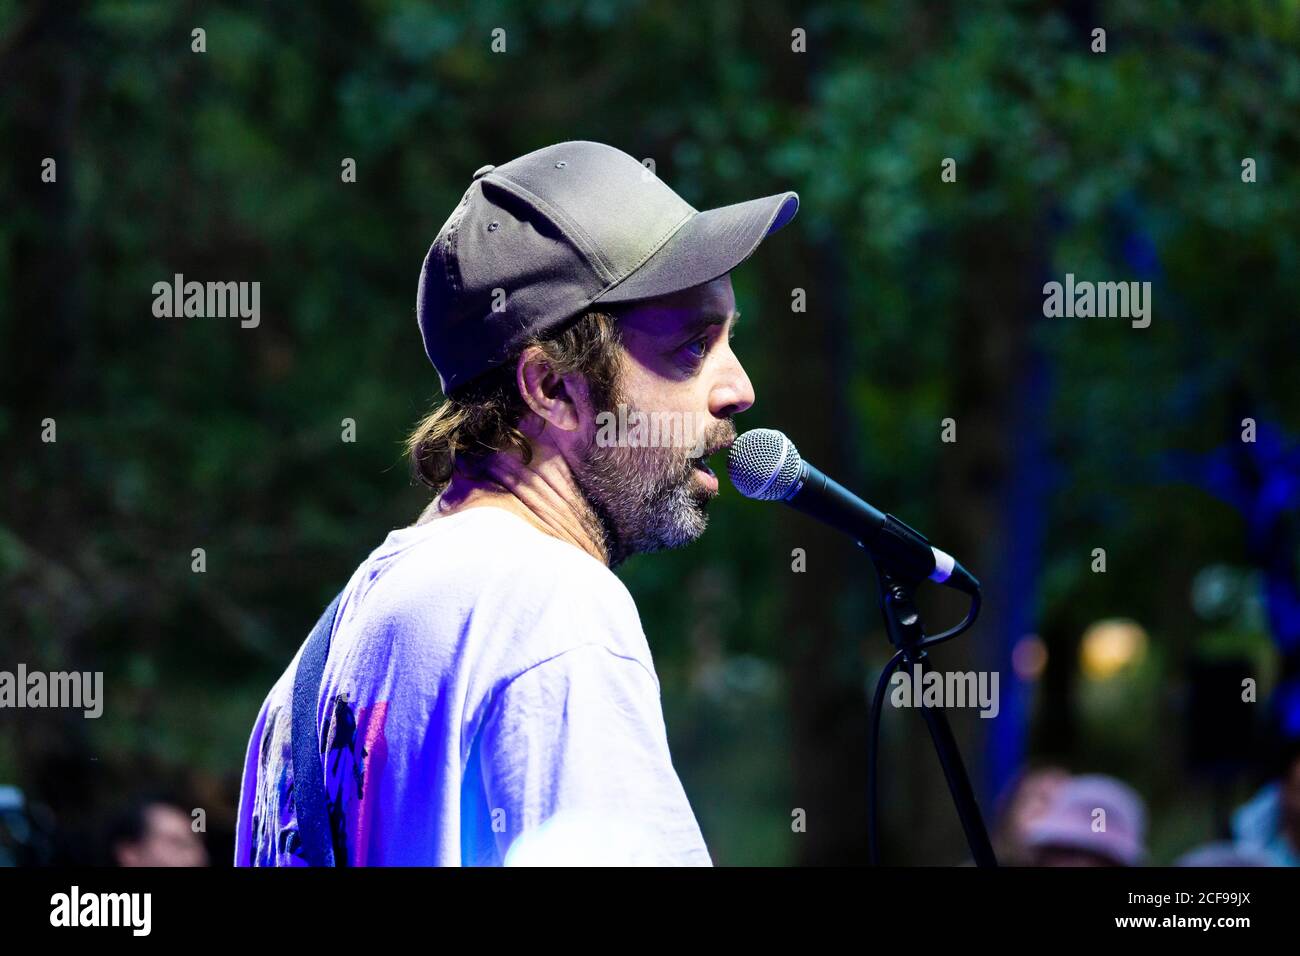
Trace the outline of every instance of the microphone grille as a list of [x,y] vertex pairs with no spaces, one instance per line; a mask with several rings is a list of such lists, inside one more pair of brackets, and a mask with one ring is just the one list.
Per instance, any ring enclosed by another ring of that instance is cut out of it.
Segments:
[[743,496],[760,500],[783,500],[792,492],[799,478],[802,467],[802,460],[794,444],[780,431],[761,428],[751,430],[739,436],[731,447],[728,458],[728,473],[733,484]]

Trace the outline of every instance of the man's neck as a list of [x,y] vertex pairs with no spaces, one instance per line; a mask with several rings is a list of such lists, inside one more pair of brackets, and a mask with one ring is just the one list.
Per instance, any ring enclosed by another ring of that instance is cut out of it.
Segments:
[[514,513],[545,533],[580,548],[608,566],[609,557],[604,534],[600,524],[574,483],[566,465],[561,461],[541,462],[525,465],[516,457],[507,453],[498,453],[479,477],[472,477],[457,470],[446,489],[426,507],[416,524],[477,507],[498,507]]

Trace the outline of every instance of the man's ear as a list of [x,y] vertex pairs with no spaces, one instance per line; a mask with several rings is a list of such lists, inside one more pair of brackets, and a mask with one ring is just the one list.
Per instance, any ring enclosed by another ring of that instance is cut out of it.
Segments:
[[589,402],[584,380],[578,375],[562,376],[556,373],[542,349],[537,346],[530,346],[521,353],[516,368],[516,383],[520,393],[531,410],[543,424],[550,424],[564,431],[575,431],[579,429]]

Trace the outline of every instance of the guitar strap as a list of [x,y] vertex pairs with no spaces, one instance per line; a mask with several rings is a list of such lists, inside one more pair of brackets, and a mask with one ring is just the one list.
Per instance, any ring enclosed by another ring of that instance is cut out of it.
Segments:
[[335,861],[329,823],[321,745],[317,723],[319,693],[335,620],[342,595],[341,591],[321,616],[308,638],[296,668],[293,688],[292,733],[292,760],[294,801],[302,854],[311,866],[335,866]]

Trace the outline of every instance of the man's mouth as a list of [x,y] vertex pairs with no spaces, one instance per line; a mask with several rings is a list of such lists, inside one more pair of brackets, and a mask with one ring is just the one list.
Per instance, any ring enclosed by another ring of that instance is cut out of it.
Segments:
[[710,466],[708,462],[709,458],[717,454],[730,448],[732,441],[718,445],[706,451],[699,456],[691,460],[692,465],[698,470],[711,477],[716,482],[716,474]]

